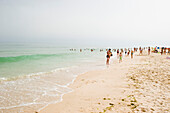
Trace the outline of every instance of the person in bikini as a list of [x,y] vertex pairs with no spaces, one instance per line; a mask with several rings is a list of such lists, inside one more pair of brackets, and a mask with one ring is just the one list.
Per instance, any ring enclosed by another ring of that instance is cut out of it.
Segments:
[[109,65],[109,62],[110,58],[112,55],[111,49],[110,48],[107,52],[107,56],[106,57],[107,59],[106,64]]

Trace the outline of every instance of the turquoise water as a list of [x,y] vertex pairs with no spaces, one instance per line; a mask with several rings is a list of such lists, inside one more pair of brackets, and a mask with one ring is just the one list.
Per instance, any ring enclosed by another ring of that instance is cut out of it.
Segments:
[[91,52],[87,50],[82,52],[82,53],[79,52],[79,48],[75,48],[78,50],[76,51],[72,51],[68,50],[71,48],[67,47],[58,47],[54,45],[36,45],[10,44],[12,45],[6,44],[8,45],[3,44],[0,48],[0,78],[6,79],[10,79],[12,76],[12,78],[41,72],[47,72],[55,69],[60,68],[66,67],[79,64],[79,63],[88,61],[92,60],[91,61],[100,57],[98,52],[95,52],[91,53]]
[[[101,69],[105,68],[105,60],[106,53],[105,51],[101,52],[99,48],[93,48],[96,49],[92,52],[90,51],[90,47],[85,48],[78,47],[64,47],[56,45],[46,44],[7,44],[1,43],[0,46],[0,105],[0,112],[11,112],[16,113],[21,112],[25,112],[25,110],[33,112],[51,103],[55,103],[61,101],[64,94],[69,92],[73,90],[67,87],[67,86],[74,81],[77,76],[78,75],[91,70]],[[74,51],[70,51],[71,48],[77,49]],[[80,48],[83,50],[80,53]]]

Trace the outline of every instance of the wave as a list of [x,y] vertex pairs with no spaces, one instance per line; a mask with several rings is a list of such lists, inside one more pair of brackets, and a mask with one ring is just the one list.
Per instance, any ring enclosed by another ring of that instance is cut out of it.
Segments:
[[51,57],[61,57],[61,58],[68,55],[70,53],[62,53],[60,54],[41,54],[27,55],[16,56],[4,57],[0,57],[0,63],[1,63],[16,62],[24,60],[35,60]]
[[15,76],[13,77],[0,77],[0,83],[8,81],[17,81],[15,80],[30,78],[42,75],[48,75],[52,73],[59,72],[70,72],[68,71],[72,68],[73,70],[73,68],[77,68],[77,66],[70,66],[70,67],[56,68],[56,69],[45,72],[40,72],[27,74]]

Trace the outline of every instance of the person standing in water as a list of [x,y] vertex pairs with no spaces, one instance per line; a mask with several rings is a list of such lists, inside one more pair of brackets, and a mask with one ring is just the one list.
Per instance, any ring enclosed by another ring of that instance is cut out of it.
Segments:
[[109,65],[109,62],[110,58],[112,55],[111,49],[110,48],[107,52],[107,56],[106,57],[107,59],[106,64]]

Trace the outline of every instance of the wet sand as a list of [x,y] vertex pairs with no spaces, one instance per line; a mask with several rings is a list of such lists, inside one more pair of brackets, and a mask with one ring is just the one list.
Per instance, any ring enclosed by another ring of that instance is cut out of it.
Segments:
[[70,86],[74,91],[63,96],[63,101],[59,103],[49,105],[40,111],[37,112],[41,113],[104,113],[102,112],[111,113],[118,113],[149,112],[149,113],[156,112],[169,112],[170,98],[169,86],[170,68],[170,60],[166,59],[167,55],[154,54],[154,53],[149,56],[148,57],[146,52],[145,54],[140,56],[136,54],[132,60],[128,57],[124,57],[122,63],[118,63],[118,60],[113,61],[107,69],[88,72],[77,77],[77,79]]

